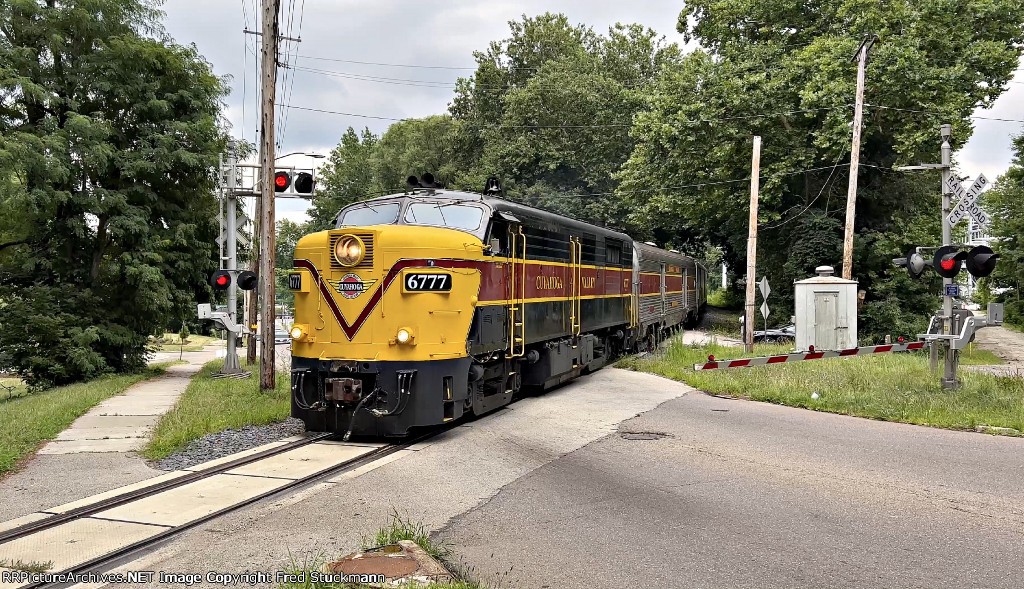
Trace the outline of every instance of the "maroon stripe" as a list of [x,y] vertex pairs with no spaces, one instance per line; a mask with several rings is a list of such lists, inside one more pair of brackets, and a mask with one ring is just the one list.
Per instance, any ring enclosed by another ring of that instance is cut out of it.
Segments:
[[850,356],[857,355],[860,351],[856,348],[852,348],[854,349],[849,349],[840,351],[839,354],[840,357]]
[[894,346],[890,345],[884,345],[882,346],[876,346],[873,353],[890,352]]
[[806,360],[819,359],[823,358],[824,354],[823,352],[814,352],[810,353],[807,353],[803,359]]
[[907,345],[907,350],[921,349],[925,346],[925,342],[915,342],[917,343],[912,343]]
[[704,370],[708,370],[718,368],[718,362],[708,362],[706,363],[705,363],[702,369]]
[[787,361],[787,356],[774,356],[768,358],[766,364],[782,363]]
[[744,367],[749,365],[751,361],[750,359],[746,359],[740,360],[731,361],[728,366],[729,368],[736,367]]

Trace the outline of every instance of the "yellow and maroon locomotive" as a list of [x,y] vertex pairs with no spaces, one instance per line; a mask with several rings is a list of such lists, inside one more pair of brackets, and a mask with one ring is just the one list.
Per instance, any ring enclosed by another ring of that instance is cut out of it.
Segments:
[[640,342],[656,338],[697,314],[703,305],[702,294],[689,306],[683,288],[688,267],[703,289],[702,268],[686,256],[635,243],[628,235],[488,195],[440,189],[411,177],[409,191],[354,204],[339,212],[334,229],[305,236],[298,243],[288,285],[295,294],[295,322],[292,328],[292,415],[303,420],[310,431],[352,432],[359,435],[402,436],[413,427],[435,425],[459,418],[468,411],[478,415],[504,405],[523,387],[545,389],[597,368]]

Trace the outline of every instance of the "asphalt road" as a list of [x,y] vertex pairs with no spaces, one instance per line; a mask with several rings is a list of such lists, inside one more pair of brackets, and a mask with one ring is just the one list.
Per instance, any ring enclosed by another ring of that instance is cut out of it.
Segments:
[[[450,522],[439,535],[453,546],[480,579],[504,588],[739,587],[1022,587],[1024,578],[1024,440],[893,424],[745,401],[727,400],[694,392],[620,425],[620,432],[547,464],[504,488],[487,504]],[[625,432],[655,432],[667,435],[654,440],[624,439]]]

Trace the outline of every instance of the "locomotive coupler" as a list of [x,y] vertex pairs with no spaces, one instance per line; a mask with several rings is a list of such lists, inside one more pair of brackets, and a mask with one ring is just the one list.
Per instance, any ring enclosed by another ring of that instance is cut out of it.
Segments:
[[357,403],[362,396],[362,383],[359,379],[349,378],[329,378],[325,380],[325,394],[326,400],[345,403]]

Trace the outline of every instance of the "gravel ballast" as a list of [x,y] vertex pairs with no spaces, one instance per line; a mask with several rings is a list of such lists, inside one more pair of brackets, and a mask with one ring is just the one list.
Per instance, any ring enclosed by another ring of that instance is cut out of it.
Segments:
[[263,426],[247,426],[237,429],[230,429],[207,435],[192,442],[183,450],[150,464],[155,468],[168,471],[185,469],[206,462],[295,435],[304,433],[304,426],[301,420],[290,418],[282,422]]

